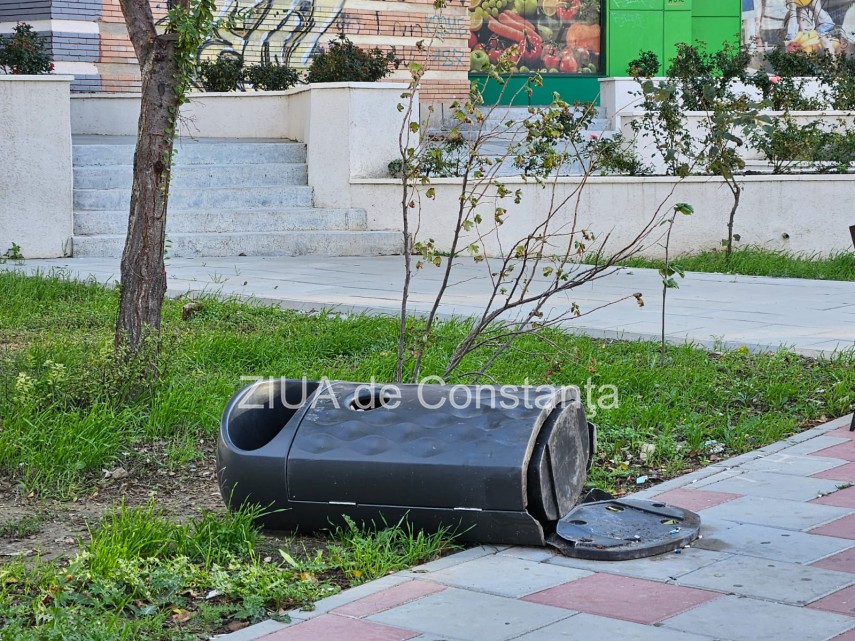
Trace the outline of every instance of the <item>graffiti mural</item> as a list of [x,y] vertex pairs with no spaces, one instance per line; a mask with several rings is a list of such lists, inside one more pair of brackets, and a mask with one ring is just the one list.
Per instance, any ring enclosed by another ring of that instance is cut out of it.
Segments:
[[763,52],[782,44],[790,51],[841,53],[852,55],[855,51],[855,0],[742,0],[743,16],[743,41],[756,47]]
[[219,28],[203,45],[200,52],[200,59],[210,59],[222,56],[240,56],[248,64],[276,62],[295,67],[306,67],[320,40],[340,17],[344,6],[344,0],[292,0],[286,3],[279,0],[225,0],[216,18],[231,26]]

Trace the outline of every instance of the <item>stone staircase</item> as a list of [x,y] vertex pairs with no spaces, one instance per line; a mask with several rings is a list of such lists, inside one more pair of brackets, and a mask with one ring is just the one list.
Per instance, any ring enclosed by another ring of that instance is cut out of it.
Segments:
[[[313,208],[312,189],[307,183],[306,149],[304,144],[278,141],[207,139],[198,141],[184,140],[176,143],[176,161],[170,193],[167,223],[168,254],[173,257],[220,256],[285,256],[316,254],[335,256],[358,255],[384,255],[400,253],[402,240],[399,231],[368,231],[366,211],[359,209]],[[132,138],[88,137],[75,138],[73,148],[74,182],[74,222],[73,255],[77,257],[118,257],[122,254],[127,229],[135,142]]]
[[[483,144],[481,148],[483,154],[497,158],[504,156],[509,148],[525,139],[526,129],[519,123],[532,117],[528,107],[513,107],[497,106],[495,107],[481,107],[486,119],[478,125],[461,126],[453,119],[443,122],[440,127],[429,132],[436,136],[447,135],[452,127],[457,127],[465,139],[473,140],[479,129],[485,133],[490,133],[490,140]],[[598,113],[591,121],[587,129],[583,133],[583,137],[592,136],[608,138],[618,132],[608,130],[609,121],[604,117],[603,109],[598,106]],[[559,175],[568,176],[582,175],[585,169],[579,162],[569,162],[560,168]],[[506,161],[495,174],[500,177],[518,176],[521,172],[510,161]],[[514,122],[509,127],[507,122]]]

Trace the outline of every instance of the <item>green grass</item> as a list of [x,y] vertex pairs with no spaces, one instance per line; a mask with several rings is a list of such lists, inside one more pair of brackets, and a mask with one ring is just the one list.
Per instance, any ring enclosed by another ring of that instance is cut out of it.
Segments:
[[262,561],[254,550],[259,532],[253,524],[258,508],[245,508],[227,515],[207,513],[185,524],[173,520],[151,503],[140,507],[117,506],[91,529],[91,540],[69,564],[12,562],[0,567],[0,641],[126,639],[144,641],[204,639],[230,621],[254,623],[271,617],[286,621],[285,610],[307,606],[340,590],[329,578],[345,574],[355,584],[432,558],[453,547],[445,533],[427,535],[411,530],[403,520],[392,528],[362,529],[349,520],[345,529],[338,531],[340,541],[312,554],[294,555],[281,551],[279,562]]
[[[309,315],[228,301],[204,300],[200,311],[189,321],[180,320],[182,300],[166,301],[160,379],[140,395],[130,396],[128,380],[138,380],[133,366],[120,366],[112,360],[112,339],[118,293],[91,283],[72,283],[60,277],[27,277],[14,273],[0,273],[0,290],[5,293],[0,322],[0,473],[39,495],[68,499],[92,488],[104,470],[119,464],[133,470],[135,448],[154,441],[166,441],[168,459],[174,464],[193,459],[200,440],[213,443],[223,407],[231,394],[245,383],[240,376],[275,376],[390,381],[394,373],[397,324],[391,317]],[[710,460],[709,450],[723,445],[721,456],[741,453],[782,438],[816,422],[849,413],[855,400],[855,357],[851,351],[816,361],[787,353],[749,354],[746,349],[713,353],[687,345],[669,346],[667,364],[661,364],[656,343],[604,341],[549,331],[547,343],[527,336],[493,363],[488,374],[501,384],[570,384],[599,386],[614,385],[619,393],[617,407],[588,406],[589,416],[599,425],[599,456],[590,478],[596,484],[611,490],[650,470],[663,479]],[[445,322],[425,353],[423,375],[440,374],[453,346],[467,330],[462,323]],[[476,371],[489,354],[475,353],[465,362],[461,371]],[[639,454],[642,446],[655,445],[655,451],[642,463]]]
[[359,527],[350,517],[344,516],[345,525],[336,527],[332,538],[338,542],[328,548],[331,563],[338,568],[355,584],[375,579],[392,572],[414,566],[438,557],[453,548],[449,531],[444,529],[429,534],[419,531],[414,531],[403,518],[391,527],[378,528],[374,526],[369,528]]
[[[753,247],[735,249],[729,259],[723,251],[709,251],[679,257],[674,259],[684,270],[689,271],[775,277],[797,278],[825,280],[855,281],[855,252],[837,252],[825,257],[806,254],[796,254]],[[660,269],[662,261],[642,258],[634,258],[621,262],[623,266]]]

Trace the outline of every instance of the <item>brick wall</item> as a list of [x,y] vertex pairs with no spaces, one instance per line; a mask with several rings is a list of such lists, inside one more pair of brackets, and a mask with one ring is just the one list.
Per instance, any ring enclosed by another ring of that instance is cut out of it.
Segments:
[[[389,79],[408,81],[407,64],[416,60],[427,68],[421,91],[422,102],[449,102],[464,95],[468,89],[469,54],[468,50],[469,22],[465,0],[459,0],[439,13],[434,10],[432,0],[305,0],[298,5],[291,0],[220,0],[220,7],[250,9],[235,30],[220,29],[219,36],[204,44],[202,57],[213,58],[225,52],[242,54],[247,64],[276,60],[297,68],[307,68],[312,53],[342,31],[360,46],[392,50],[405,64]],[[141,88],[136,57],[128,37],[119,0],[0,0],[0,22],[23,20],[62,20],[63,32],[42,32],[49,37],[55,60],[64,64],[62,72],[78,76],[71,89],[81,91],[136,92]],[[166,11],[166,0],[150,0],[155,20],[163,18]],[[80,25],[80,33],[66,30],[65,25]]]
[[0,22],[10,21],[13,22],[29,20],[50,19],[51,0],[0,0]]

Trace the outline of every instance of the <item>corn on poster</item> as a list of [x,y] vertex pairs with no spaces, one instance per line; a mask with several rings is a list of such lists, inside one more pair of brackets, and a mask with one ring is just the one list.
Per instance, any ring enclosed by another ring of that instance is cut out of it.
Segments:
[[851,55],[855,52],[855,0],[743,0],[743,42],[756,46],[760,52],[772,49],[779,45],[784,45],[788,51],[803,51],[809,53],[827,52],[835,54],[844,53]]
[[601,72],[601,0],[471,0],[469,9],[470,23],[470,73],[483,72],[503,56],[513,64],[511,71],[520,73],[537,72],[544,74],[595,74]]

